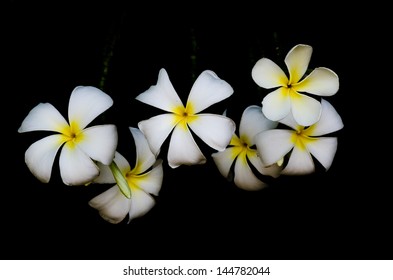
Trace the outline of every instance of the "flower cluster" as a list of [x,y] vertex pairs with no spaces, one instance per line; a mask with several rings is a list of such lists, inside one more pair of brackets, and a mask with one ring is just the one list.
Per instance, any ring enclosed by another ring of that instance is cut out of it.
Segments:
[[[65,185],[115,184],[89,201],[89,205],[97,210],[103,219],[114,224],[121,222],[128,216],[128,222],[147,213],[154,205],[163,183],[163,160],[159,158],[163,144],[169,138],[167,162],[171,168],[187,165],[204,164],[207,160],[194,138],[194,134],[209,147],[217,151],[210,155],[221,175],[232,180],[237,187],[250,191],[260,190],[268,185],[260,179],[265,175],[275,179],[281,175],[304,175],[315,171],[315,158],[327,171],[332,164],[337,148],[337,138],[331,134],[343,128],[343,122],[335,109],[324,97],[334,95],[339,89],[339,77],[330,69],[321,67],[313,70],[307,74],[312,52],[312,46],[298,44],[290,50],[285,59],[286,71],[282,70],[277,64],[265,57],[257,61],[250,74],[258,86],[273,90],[262,99],[261,106],[251,104],[243,111],[238,128],[233,120],[224,114],[209,113],[209,107],[230,97],[234,92],[230,84],[218,77],[216,73],[210,70],[203,71],[194,82],[185,105],[175,90],[165,69],[160,69],[157,83],[136,97],[138,101],[163,110],[161,114],[139,121],[138,126],[129,128],[135,143],[136,155],[135,165],[131,168],[130,164],[117,150],[118,137],[116,125],[110,124],[87,126],[114,104],[112,98],[101,90],[90,86],[78,86],[71,93],[68,110],[68,121],[50,103],[41,103],[32,109],[22,123],[18,133],[42,130],[56,132],[32,144],[25,153],[25,162],[32,174],[41,182],[49,183],[56,154],[60,151],[59,162],[60,175]],[[309,95],[320,96],[315,98]]]

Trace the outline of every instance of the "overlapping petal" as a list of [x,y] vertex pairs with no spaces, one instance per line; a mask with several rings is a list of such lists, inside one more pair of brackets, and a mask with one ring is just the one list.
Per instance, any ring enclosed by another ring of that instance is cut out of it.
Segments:
[[117,130],[115,125],[97,125],[99,126],[89,127],[83,131],[83,137],[82,141],[78,142],[78,146],[90,157],[93,159],[103,163],[103,164],[108,165],[111,163],[114,157],[117,145],[118,139]]
[[257,152],[256,150],[255,153],[248,153],[247,156],[249,160],[252,164],[261,174],[275,178],[279,177],[282,169],[282,166],[275,164],[268,166],[263,165],[262,161],[260,157]]
[[136,99],[142,102],[169,112],[173,112],[174,108],[176,108],[180,106],[184,107],[183,103],[177,94],[173,86],[165,69],[160,69],[157,84],[152,86],[147,90],[136,97]]
[[78,123],[80,129],[85,128],[88,124],[105,111],[113,105],[113,101],[111,97],[97,88],[89,86],[77,86],[73,91],[70,98],[68,110],[68,116],[71,125],[74,122]]
[[255,135],[262,131],[268,130],[277,127],[278,123],[270,120],[265,117],[260,106],[252,105],[246,108],[243,113],[242,116],[239,127],[239,134],[242,139],[248,139],[248,145],[251,146],[255,144],[254,139]]
[[[111,170],[110,167],[99,162],[97,162],[97,166],[99,167],[100,172],[99,176],[96,177],[93,182],[101,184],[116,183],[115,179]],[[129,164],[127,160],[120,153],[116,151],[115,156],[113,160],[116,164],[122,173],[124,175],[128,173],[131,169]]]
[[303,94],[291,93],[291,110],[294,118],[297,123],[303,126],[309,126],[315,123],[319,120],[321,113],[321,106],[320,102],[313,98]]
[[298,44],[291,49],[286,56],[285,60],[284,60],[289,72],[289,84],[294,84],[298,82],[303,77],[306,72],[308,68],[309,63],[311,59],[312,51],[313,51],[311,46],[303,44]]
[[276,163],[280,160],[293,148],[294,144],[291,139],[292,136],[295,132],[283,129],[274,129],[261,132],[255,136],[255,141],[257,149],[265,166],[269,166]]
[[212,154],[212,157],[219,171],[223,177],[228,178],[229,172],[230,174],[230,169],[234,161],[238,155],[240,153],[236,152],[240,149],[237,147],[229,147],[223,151],[217,152]]
[[277,121],[284,118],[290,113],[291,107],[291,102],[289,92],[290,89],[284,87],[280,87],[267,95],[263,98],[262,102],[262,106],[263,114],[269,119],[273,121]]
[[139,188],[132,188],[132,194],[130,206],[128,223],[132,220],[136,218],[140,217],[144,215],[152,209],[155,204],[155,201],[153,197]]
[[235,163],[234,172],[234,181],[237,186],[242,189],[256,191],[254,190],[259,190],[266,186],[266,184],[257,178],[251,169],[247,162],[245,157],[243,158],[238,158]]
[[177,124],[174,120],[175,119],[173,114],[161,114],[139,122],[138,126],[145,136],[149,144],[151,150],[155,156],[157,156],[163,143]]
[[64,137],[59,134],[48,136],[32,144],[27,150],[25,154],[25,160],[26,164],[31,172],[36,177],[41,181],[45,183],[49,182],[53,165],[57,152],[61,146],[64,142]]
[[331,166],[337,150],[337,138],[333,137],[321,137],[316,141],[312,141],[307,144],[307,148],[310,153],[323,165],[326,170],[328,170]]
[[176,126],[173,131],[169,145],[168,154],[168,163],[170,167],[175,168],[183,164],[186,165],[204,164],[206,162],[206,158],[202,153],[195,141],[189,129],[181,126]]
[[61,132],[64,128],[68,126],[67,122],[57,109],[50,103],[40,103],[32,109],[23,121],[18,131],[20,133],[34,131],[50,131]]
[[324,67],[320,67],[315,69],[304,79],[296,85],[292,86],[296,91],[305,92],[321,96],[329,96],[333,95],[338,92],[339,86],[339,79],[336,73],[329,69]]
[[157,160],[152,169],[149,171],[140,175],[134,176],[132,178],[132,182],[140,188],[146,192],[158,196],[160,190],[162,185],[163,177],[163,173],[162,160]]
[[193,109],[195,114],[198,113],[214,104],[219,102],[227,98],[233,94],[233,88],[225,81],[219,78],[214,72],[209,70],[204,70],[198,77],[194,83],[192,87],[188,98],[187,105],[192,104]]
[[288,78],[282,69],[275,63],[271,60],[267,58],[262,58],[258,60],[252,69],[251,75],[256,84],[264,88],[269,89],[288,85]]
[[229,143],[236,128],[235,122],[229,118],[221,115],[207,114],[199,114],[194,120],[188,123],[189,126],[194,133],[199,137],[207,144],[211,147],[219,151],[224,150]]
[[124,219],[128,213],[131,206],[132,201],[124,196],[120,191],[117,185],[115,185],[99,195],[95,197],[89,201],[89,205],[94,208],[97,209],[101,217],[105,220],[111,223],[115,224],[119,223],[124,220]]
[[132,171],[132,172],[136,174],[140,174],[144,172],[153,165],[156,160],[156,159],[153,153],[152,153],[148,143],[145,137],[142,132],[138,129],[133,127],[129,127],[130,131],[131,132],[135,142],[136,150],[136,164]]
[[322,110],[320,118],[318,122],[307,129],[306,130],[307,134],[311,136],[318,136],[323,135],[337,131],[343,128],[344,124],[340,116],[335,109],[329,102],[322,98],[321,103]]

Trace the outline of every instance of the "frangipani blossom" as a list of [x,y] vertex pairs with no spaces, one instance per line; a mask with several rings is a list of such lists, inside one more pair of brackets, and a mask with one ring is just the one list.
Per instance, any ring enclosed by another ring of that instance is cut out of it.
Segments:
[[139,128],[145,135],[152,151],[157,156],[163,143],[172,131],[168,153],[168,164],[173,168],[184,165],[204,164],[206,160],[191,134],[191,130],[202,140],[211,147],[219,151],[224,150],[229,143],[232,136],[235,130],[235,124],[230,118],[220,115],[204,113],[199,112],[218,102],[232,95],[233,91],[232,87],[226,82],[218,77],[213,71],[207,70],[201,73],[194,83],[187,100],[185,107],[172,85],[165,69],[161,69],[159,73],[157,84],[151,87],[146,91],[137,96],[136,99],[140,101],[168,112],[142,121],[138,123]]
[[288,175],[301,175],[311,173],[315,171],[315,167],[312,155],[318,160],[327,171],[330,167],[333,161],[337,148],[337,137],[322,137],[320,136],[335,132],[343,128],[343,123],[341,117],[330,103],[323,99],[321,100],[322,112],[319,121],[309,127],[299,126],[292,117],[291,115],[280,121],[294,130],[284,129],[278,129],[268,130],[257,134],[255,140],[257,148],[261,155],[262,160],[267,166],[281,160],[287,155],[289,155],[289,159],[287,164],[281,174]]
[[234,161],[234,182],[239,188],[247,190],[259,190],[266,186],[264,182],[257,178],[250,167],[249,162],[262,174],[274,177],[278,177],[281,169],[277,164],[273,164],[270,166],[264,166],[254,145],[255,145],[254,138],[257,133],[267,130],[275,128],[278,123],[268,120],[262,113],[261,107],[253,105],[251,105],[244,110],[240,123],[239,130],[239,137],[234,133],[228,147],[223,151],[212,154],[213,159],[220,172],[224,177],[228,178]]
[[[160,190],[162,185],[163,175],[162,160],[156,160],[156,158],[152,153],[144,136],[139,129],[130,127],[130,130],[134,138],[136,147],[136,163],[132,170],[130,164],[120,153],[116,152],[114,160],[126,180],[132,196],[128,199],[121,191],[118,185],[115,185],[89,201],[90,206],[98,210],[100,215],[107,221],[115,224],[121,222],[128,215],[128,223],[133,219],[145,215],[155,205],[155,201],[151,194],[158,196]],[[99,164],[101,172],[99,176],[93,181],[96,183],[115,183],[115,179],[109,167],[105,165]]]
[[111,124],[105,125],[98,125],[86,128],[90,122],[113,105],[113,101],[110,96],[95,87],[85,86],[78,86],[71,93],[68,110],[69,123],[67,122],[57,109],[49,103],[41,103],[32,109],[22,123],[17,132],[42,131],[52,131],[57,133],[46,137],[32,144],[27,150],[25,154],[25,162],[32,173],[41,181],[45,183],[49,182],[51,176],[52,168],[57,152],[61,148],[59,161],[61,177],[65,185],[82,185],[92,181],[95,177],[99,175],[99,169],[94,161],[102,162],[104,164],[110,164],[113,160],[118,138],[116,126]]
[[277,88],[266,96],[265,96],[262,102],[262,110],[266,117],[275,121],[279,121],[291,113],[297,123],[303,126],[308,126],[313,124],[319,119],[321,112],[321,105],[319,101],[302,93],[303,92],[320,96],[330,96],[335,94],[339,88],[339,79],[336,73],[327,68],[321,67],[314,69],[309,75],[305,76],[311,57],[312,51],[312,47],[308,45],[300,44],[292,48],[288,53],[285,59],[285,63],[289,73],[289,78],[279,66],[268,58],[261,58],[255,65],[252,70],[252,78],[259,86],[268,89]]

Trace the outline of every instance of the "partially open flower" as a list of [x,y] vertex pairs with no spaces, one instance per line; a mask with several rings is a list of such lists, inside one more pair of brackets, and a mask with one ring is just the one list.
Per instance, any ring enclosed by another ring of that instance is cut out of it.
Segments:
[[168,153],[168,164],[173,168],[183,165],[189,165],[202,164],[206,162],[206,157],[202,154],[191,133],[190,129],[202,140],[211,147],[219,151],[224,150],[228,144],[235,130],[235,124],[230,118],[220,115],[204,113],[199,112],[218,102],[232,95],[233,91],[232,87],[226,82],[218,77],[214,72],[207,70],[201,73],[195,82],[190,93],[185,107],[174,89],[165,70],[166,69],[160,69],[158,83],[136,97],[137,100],[168,112],[139,122],[138,126],[145,135],[154,154],[158,154],[163,143],[172,131]]
[[52,168],[57,152],[61,148],[59,161],[61,177],[65,185],[82,185],[91,182],[95,177],[99,175],[99,169],[96,164],[96,161],[109,165],[112,161],[117,145],[117,130],[115,125],[100,125],[89,127],[86,126],[91,122],[99,115],[112,106],[113,102],[110,96],[96,88],[79,86],[74,89],[70,97],[68,112],[69,122],[67,122],[57,109],[52,105],[48,103],[41,103],[32,109],[22,123],[17,132],[42,131],[51,131],[59,133],[44,138],[32,144],[27,150],[25,154],[25,160],[28,167],[32,173],[41,181],[45,183],[49,182],[51,176]]

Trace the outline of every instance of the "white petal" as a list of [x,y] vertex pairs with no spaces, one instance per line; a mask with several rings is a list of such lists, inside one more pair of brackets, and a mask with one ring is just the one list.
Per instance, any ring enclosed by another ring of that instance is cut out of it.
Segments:
[[163,143],[171,132],[176,124],[174,121],[174,114],[161,114],[163,115],[158,115],[147,120],[142,121],[138,123],[138,126],[145,136],[149,144],[151,150],[155,156],[157,156]]
[[89,156],[71,142],[67,142],[63,147],[60,156],[60,171],[64,184],[69,185],[83,185],[90,182],[99,175],[99,169]]
[[133,219],[144,215],[152,209],[155,204],[155,200],[152,197],[152,196],[137,188],[133,189],[132,188],[131,206],[130,206],[128,223]]
[[303,126],[309,126],[315,123],[319,120],[321,113],[321,106],[320,102],[313,98],[302,94],[293,93],[291,97],[291,110],[294,118],[297,123]]
[[311,46],[302,44],[298,44],[289,51],[285,59],[285,63],[287,66],[290,76],[290,84],[297,83],[303,76],[306,72],[310,61],[313,50]]
[[214,104],[227,98],[233,94],[233,88],[225,81],[219,78],[214,72],[209,70],[204,70],[199,76],[196,80],[191,90],[188,98],[187,105],[188,106],[192,105],[195,114],[205,109]]
[[256,177],[247,163],[247,161],[243,159],[238,157],[235,163],[234,174],[234,183],[240,188],[246,190],[252,191],[259,190],[266,186],[267,185]]
[[236,124],[229,118],[221,115],[207,114],[199,114],[197,118],[189,123],[188,124],[193,132],[199,137],[207,144],[211,147],[219,151],[221,151],[225,149],[229,143],[234,133],[236,128]]
[[231,147],[229,147],[223,151],[214,153],[213,152],[212,157],[220,173],[223,177],[228,178],[229,173],[232,165],[234,161],[238,154],[236,153],[235,152],[235,148]]
[[281,86],[288,86],[288,79],[286,75],[282,69],[275,63],[271,60],[267,58],[259,59],[252,69],[251,75],[256,84],[263,88],[269,89]]
[[273,177],[275,178],[279,177],[280,173],[281,173],[282,167],[277,165],[278,164],[273,164],[269,166],[264,166],[260,157],[261,156],[257,156],[257,153],[250,155],[250,153],[247,154],[248,158],[252,164],[260,173],[264,175]]
[[57,152],[61,146],[64,142],[64,138],[60,134],[56,134],[44,138],[32,144],[27,150],[25,154],[25,161],[28,167],[34,176],[44,183],[48,183],[50,179],[51,175],[52,168]]
[[322,108],[321,115],[319,121],[307,129],[307,134],[311,136],[318,136],[334,132],[339,130],[343,128],[344,125],[341,118],[333,106],[327,101],[323,99],[322,98],[321,103]]
[[131,200],[126,198],[120,191],[117,185],[115,185],[99,195],[95,197],[89,201],[89,205],[94,208],[98,210],[102,218],[111,223],[116,224],[121,222],[125,218],[129,211],[131,206]]
[[292,131],[283,129],[275,129],[271,130],[265,131],[256,135],[255,140],[256,146],[263,163],[267,166],[274,164],[280,160],[292,149],[294,145],[291,139],[292,135],[296,132]]
[[140,174],[144,172],[153,165],[156,160],[156,158],[152,152],[151,151],[148,143],[142,131],[136,128],[131,127],[129,128],[133,136],[135,142],[136,150],[136,164],[134,168],[133,167],[133,172],[136,174]]
[[160,69],[157,84],[152,86],[147,90],[136,97],[136,99],[142,102],[169,112],[173,112],[174,108],[181,106],[184,107],[183,103],[177,94],[173,86],[165,69]]
[[295,146],[291,154],[287,165],[283,170],[281,174],[284,175],[305,175],[314,172],[315,168],[313,160],[310,154],[307,150],[308,149],[302,149],[298,148]]
[[304,128],[304,127],[298,124],[295,120],[293,116],[293,114],[288,114],[287,116],[279,121],[279,123],[281,123],[297,131]]
[[337,138],[333,137],[322,137],[312,141],[308,142],[307,144],[307,148],[310,152],[325,168],[327,170],[329,169],[332,163],[337,150]]
[[140,188],[146,192],[158,196],[160,190],[162,185],[163,177],[163,173],[162,160],[156,160],[158,161],[154,164],[153,169],[139,176],[132,177],[132,182]]
[[262,102],[262,110],[264,115],[269,119],[273,121],[277,121],[283,118],[289,114],[290,110],[290,99],[287,88],[281,87],[272,92],[265,96]]
[[111,97],[97,88],[89,86],[77,86],[73,91],[70,98],[68,112],[69,119],[70,123],[75,122],[79,124],[79,128],[81,129],[85,128],[88,124],[105,111],[113,105],[113,101]]
[[49,103],[40,103],[32,109],[23,121],[18,131],[19,133],[40,130],[45,131],[53,131],[60,132],[63,128],[68,126],[67,122],[57,109]]
[[303,80],[295,86],[296,91],[305,92],[321,96],[329,96],[333,95],[338,92],[339,86],[339,79],[336,73],[331,70],[327,68],[320,67],[315,69]]
[[[116,182],[112,172],[109,166],[110,165],[105,165],[99,162],[97,162],[97,166],[99,167],[100,172],[99,176],[95,178],[93,182],[101,184],[114,183]],[[130,170],[130,166],[128,162],[120,153],[116,152],[115,153],[114,161],[121,171],[123,175],[127,174]]]
[[183,126],[176,126],[172,134],[169,145],[168,154],[168,163],[170,167],[175,168],[181,165],[187,165],[204,164],[206,161],[206,159],[200,150],[192,136],[192,135],[188,128],[184,128]]
[[108,165],[111,163],[114,157],[117,145],[118,137],[117,130],[115,125],[97,125],[99,126],[89,127],[83,131],[83,139],[77,144],[80,149],[84,151],[87,155],[93,159],[103,163],[103,164]]
[[278,123],[270,120],[266,118],[262,111],[262,107],[254,105],[251,105],[245,109],[242,115],[239,128],[239,133],[241,138],[243,139],[245,138],[249,140],[248,146],[254,145],[254,138],[256,134],[263,131],[271,129],[277,127]]

